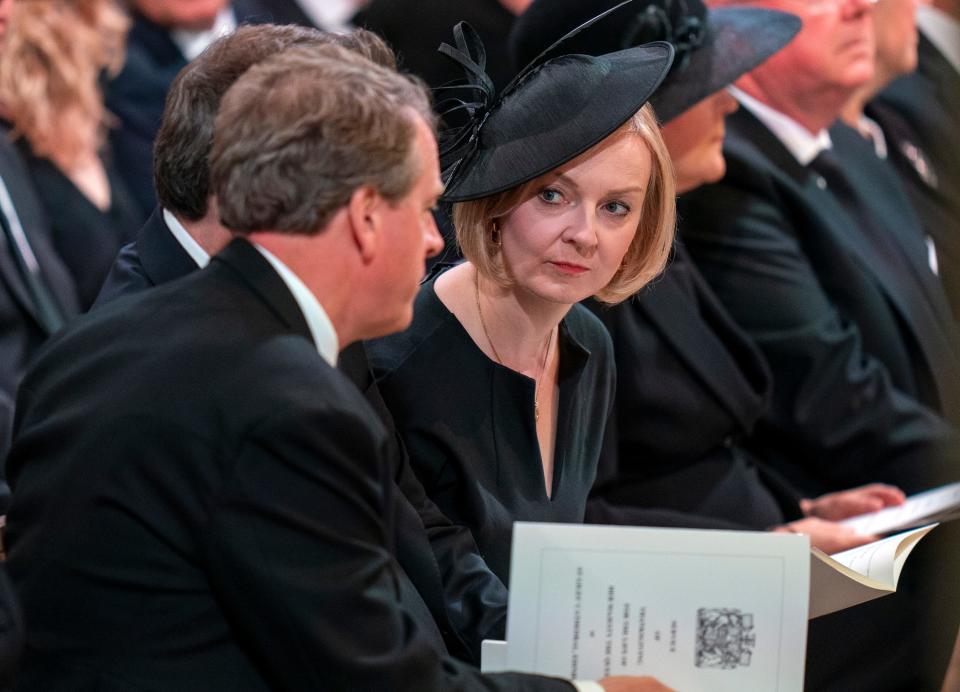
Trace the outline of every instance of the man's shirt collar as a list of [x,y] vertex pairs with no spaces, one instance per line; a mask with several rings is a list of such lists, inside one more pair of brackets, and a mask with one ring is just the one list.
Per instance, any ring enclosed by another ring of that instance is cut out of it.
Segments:
[[734,97],[775,135],[801,165],[806,166],[815,159],[818,154],[832,147],[832,142],[827,130],[823,129],[818,134],[812,134],[803,126],[788,116],[776,110],[739,89],[731,86],[727,88]]
[[357,11],[357,3],[352,0],[295,0],[297,4],[303,12],[318,28],[327,31],[346,31],[350,29],[350,21]]
[[173,214],[168,209],[162,209],[163,219],[168,228],[175,239],[196,264],[201,268],[205,267],[209,262],[210,256],[196,241]]
[[229,5],[218,12],[210,29],[203,30],[170,29],[170,38],[178,48],[183,56],[188,62],[193,60],[201,54],[213,41],[234,31],[237,26],[237,19],[232,9]]
[[331,367],[336,367],[339,350],[339,341],[333,324],[319,301],[296,274],[279,259],[265,248],[254,242],[253,245],[273,267],[292,295],[304,317],[318,352]]

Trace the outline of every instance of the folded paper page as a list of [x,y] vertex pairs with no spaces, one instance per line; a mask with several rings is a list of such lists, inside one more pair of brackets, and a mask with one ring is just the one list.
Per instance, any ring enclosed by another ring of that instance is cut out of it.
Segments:
[[937,524],[933,524],[889,537],[854,549],[828,556],[815,548],[812,549],[810,593],[810,618],[814,618],[868,601],[895,592],[899,577],[905,561],[915,546]]

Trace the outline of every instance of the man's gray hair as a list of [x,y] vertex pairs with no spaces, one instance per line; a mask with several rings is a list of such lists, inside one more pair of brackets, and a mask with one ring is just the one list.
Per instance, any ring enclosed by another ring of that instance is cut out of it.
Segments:
[[252,66],[224,95],[216,120],[211,159],[211,181],[222,223],[238,235],[263,230],[311,235],[324,229],[336,211],[346,205],[355,190],[368,185],[392,202],[409,193],[423,165],[415,154],[414,139],[417,115],[432,125],[433,117],[425,87],[413,79],[373,63],[354,52],[332,45],[308,48],[292,48]]

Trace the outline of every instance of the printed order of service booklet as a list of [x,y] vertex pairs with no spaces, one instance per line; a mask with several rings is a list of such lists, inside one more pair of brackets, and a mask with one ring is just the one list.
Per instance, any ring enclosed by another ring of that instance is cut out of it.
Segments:
[[786,692],[802,691],[810,584],[810,545],[807,536],[764,533],[556,524],[515,523],[514,530],[506,648],[489,654],[502,657],[493,667],[595,681],[610,675],[652,675],[674,689],[724,691],[762,690]]

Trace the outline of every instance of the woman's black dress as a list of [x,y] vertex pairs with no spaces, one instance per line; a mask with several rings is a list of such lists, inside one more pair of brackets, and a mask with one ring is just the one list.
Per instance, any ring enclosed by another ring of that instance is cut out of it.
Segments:
[[510,551],[513,521],[583,522],[587,496],[594,480],[608,412],[612,405],[615,377],[610,339],[601,323],[581,305],[574,306],[559,326],[559,407],[552,493],[547,497],[534,417],[534,380],[492,361],[480,350],[453,314],[438,300],[432,279],[423,285],[416,301],[414,322],[406,332],[369,343],[367,349],[382,393],[408,451],[412,465],[432,500],[455,522],[469,527],[490,568],[506,583],[509,575]]
[[59,168],[48,159],[36,156],[25,141],[20,139],[18,145],[50,224],[55,249],[72,274],[79,296],[82,310],[88,310],[95,300],[120,248],[135,238],[143,216],[119,174],[108,162],[104,161],[111,192],[111,206],[105,213],[89,200]]

